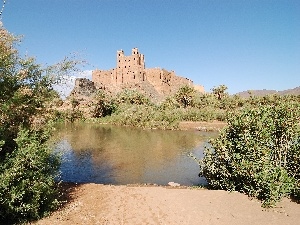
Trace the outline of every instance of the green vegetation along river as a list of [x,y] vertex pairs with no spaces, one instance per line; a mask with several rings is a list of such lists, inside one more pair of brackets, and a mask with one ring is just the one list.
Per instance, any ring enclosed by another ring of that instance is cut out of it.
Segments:
[[88,183],[121,184],[153,183],[161,185],[165,185],[169,182],[176,182],[182,185],[195,185],[205,183],[205,178],[198,177],[199,169],[198,163],[188,156],[191,153],[198,158],[203,157],[203,149],[206,142],[209,138],[216,135],[216,133],[208,133],[196,131],[174,131],[152,130],[143,130],[134,128],[105,125],[99,125],[83,123],[83,124],[65,124],[58,126],[54,137],[56,141],[55,150],[61,152],[63,157],[63,161],[61,167],[61,176],[62,180],[67,182]]

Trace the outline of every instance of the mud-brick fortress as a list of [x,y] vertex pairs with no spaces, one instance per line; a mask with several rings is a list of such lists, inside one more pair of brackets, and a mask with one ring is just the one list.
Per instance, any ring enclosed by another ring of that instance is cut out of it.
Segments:
[[198,85],[194,85],[190,79],[184,78],[176,75],[174,71],[168,71],[164,69],[158,68],[145,68],[145,58],[143,54],[141,54],[137,48],[133,48],[131,56],[125,56],[123,50],[117,51],[117,67],[113,69],[109,70],[99,70],[97,69],[92,72],[92,80],[96,87],[110,90],[111,89],[119,90],[127,88],[131,89],[134,88],[138,90],[143,92],[153,98],[159,98],[172,94],[178,90],[182,86],[186,85],[193,86],[197,90],[201,92],[205,92],[203,86]]

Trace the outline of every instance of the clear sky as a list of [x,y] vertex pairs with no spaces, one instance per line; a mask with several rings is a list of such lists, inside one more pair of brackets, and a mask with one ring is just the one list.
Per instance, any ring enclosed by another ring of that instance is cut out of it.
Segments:
[[300,86],[300,0],[167,0],[6,0],[6,5],[3,12],[2,19],[5,28],[15,34],[25,35],[20,47],[21,51],[37,58],[38,62],[50,64],[57,62],[70,53],[79,52],[90,64],[84,70],[103,69],[108,69],[116,67],[116,50],[124,49],[126,55],[130,55],[132,47],[137,47],[145,56],[146,68],[159,67],[175,71],[178,75],[192,79],[194,83],[204,85],[206,91],[210,91],[212,87],[225,84],[231,93],[252,89],[269,89],[282,90]]

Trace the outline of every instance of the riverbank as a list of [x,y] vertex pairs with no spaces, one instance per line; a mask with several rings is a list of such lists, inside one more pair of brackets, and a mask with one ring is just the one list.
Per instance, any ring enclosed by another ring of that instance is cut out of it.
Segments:
[[203,122],[189,121],[181,121],[178,126],[179,130],[190,130],[207,131],[218,131],[225,127],[227,124],[226,122],[218,121]]
[[143,224],[184,224],[188,225],[205,224],[287,224],[299,224],[300,216],[300,205],[287,199],[279,203],[276,208],[268,209],[261,208],[261,203],[255,199],[250,199],[241,193],[202,189],[165,187],[155,186],[139,186],[135,185],[119,186],[95,184],[86,184],[78,185],[70,184],[65,187],[66,198],[67,202],[61,209],[55,212],[49,217],[43,219],[35,223],[36,225],[69,224],[128,224],[132,225]]

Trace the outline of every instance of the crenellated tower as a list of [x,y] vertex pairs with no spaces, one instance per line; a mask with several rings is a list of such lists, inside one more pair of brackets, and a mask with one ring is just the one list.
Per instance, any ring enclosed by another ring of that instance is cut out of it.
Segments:
[[145,76],[144,72],[145,66],[145,62],[144,55],[139,53],[138,48],[134,48],[132,49],[132,53],[129,57],[124,55],[124,51],[122,50],[117,51],[117,58],[116,79],[116,84],[131,83],[137,83],[145,80]]

